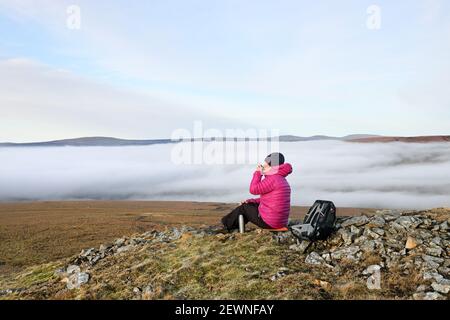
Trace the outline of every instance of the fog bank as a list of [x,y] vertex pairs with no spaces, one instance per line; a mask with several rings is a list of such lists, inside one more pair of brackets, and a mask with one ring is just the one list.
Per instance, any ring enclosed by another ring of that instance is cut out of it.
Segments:
[[[25,200],[111,199],[144,200],[179,200],[236,202],[250,197],[248,187],[255,165],[246,164],[214,165],[200,164],[194,165],[173,163],[171,156],[173,144],[135,147],[90,147],[0,148],[0,201]],[[383,144],[363,144],[334,141],[280,143],[280,149],[294,168],[293,174],[287,177],[292,187],[292,204],[297,205],[311,205],[315,199],[328,199],[334,201],[337,206],[391,208],[424,208],[450,206],[450,149],[448,144],[442,143],[418,144],[393,143]],[[265,155],[261,153],[257,156],[263,161]]]

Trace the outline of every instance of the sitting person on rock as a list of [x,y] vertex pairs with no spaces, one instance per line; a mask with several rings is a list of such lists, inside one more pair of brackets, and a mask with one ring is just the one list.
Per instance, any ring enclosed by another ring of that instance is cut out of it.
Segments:
[[255,199],[249,199],[241,202],[241,205],[225,216],[221,220],[226,232],[230,232],[235,229],[239,229],[239,216],[243,214],[244,224],[251,222],[257,226],[264,229],[278,229],[287,227],[290,210],[290,202],[291,188],[286,178],[292,171],[292,167],[289,163],[285,163],[285,157],[280,153],[273,153],[266,157],[263,165],[259,165],[254,173],[250,186],[250,193],[254,195],[260,195],[260,197]]

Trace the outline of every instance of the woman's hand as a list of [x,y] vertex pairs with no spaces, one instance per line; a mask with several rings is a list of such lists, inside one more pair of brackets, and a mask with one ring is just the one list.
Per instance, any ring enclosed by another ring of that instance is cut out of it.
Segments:
[[259,163],[256,169],[256,171],[261,172],[263,171],[263,166],[260,164]]

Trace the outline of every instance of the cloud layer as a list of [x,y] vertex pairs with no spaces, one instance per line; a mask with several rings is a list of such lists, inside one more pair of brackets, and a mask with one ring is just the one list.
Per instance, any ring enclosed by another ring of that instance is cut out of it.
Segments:
[[[68,147],[60,148],[0,148],[0,200],[117,199],[182,200],[234,202],[250,197],[248,187],[254,165],[175,165],[171,159],[172,145],[156,145],[154,146],[105,148],[101,147],[79,148]],[[282,143],[280,149],[294,168],[294,173],[288,178],[292,187],[292,203],[296,205],[311,205],[315,199],[331,199],[339,206],[393,208],[422,208],[450,206],[450,149],[447,144],[406,144],[400,143],[378,144],[357,144],[333,141]],[[259,156],[262,160],[265,156],[260,152]]]

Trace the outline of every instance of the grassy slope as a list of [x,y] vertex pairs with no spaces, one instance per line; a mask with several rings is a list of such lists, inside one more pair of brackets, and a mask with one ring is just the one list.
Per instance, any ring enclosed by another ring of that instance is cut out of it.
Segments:
[[[305,256],[288,249],[289,244],[280,244],[276,242],[269,231],[254,231],[243,234],[198,236],[187,233],[182,238],[171,243],[152,243],[138,247],[134,250],[103,259],[89,271],[93,278],[80,289],[71,291],[65,289],[65,283],[54,275],[54,270],[68,261],[64,261],[32,267],[7,281],[0,281],[0,288],[28,288],[27,292],[7,298],[36,299],[133,299],[138,297],[132,290],[136,287],[143,288],[151,283],[155,291],[144,296],[145,299],[309,299],[370,299],[385,298],[392,299],[409,297],[415,290],[419,280],[413,275],[406,276],[394,271],[383,278],[383,291],[368,291],[364,277],[355,277],[355,271],[358,275],[367,266],[376,262],[376,257],[366,257],[365,263],[356,265],[350,262],[342,262],[340,275],[335,274],[324,267],[311,266],[304,263]],[[281,268],[288,268],[287,274],[274,282],[270,279]]]
[[[231,210],[236,204],[184,202],[143,201],[67,201],[63,202],[38,202],[0,203],[0,278],[14,271],[18,271],[35,264],[40,264],[71,256],[80,252],[83,248],[96,247],[112,239],[137,233],[141,233],[147,230],[160,230],[168,226],[188,225],[193,226],[216,224],[222,216]],[[358,214],[366,209],[356,209],[340,208],[338,213],[347,215]],[[292,207],[292,218],[298,218],[305,212],[306,208],[302,207]]]

